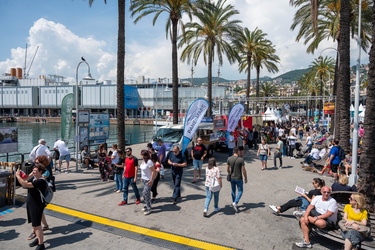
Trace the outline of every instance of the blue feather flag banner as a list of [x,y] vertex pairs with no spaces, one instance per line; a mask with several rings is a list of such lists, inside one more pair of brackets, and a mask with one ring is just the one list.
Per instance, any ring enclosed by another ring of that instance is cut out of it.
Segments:
[[190,106],[186,115],[185,119],[184,128],[183,139],[182,143],[181,148],[182,153],[184,153],[188,145],[191,141],[195,133],[205,114],[209,106],[208,102],[204,99],[199,98],[201,99],[196,99]]

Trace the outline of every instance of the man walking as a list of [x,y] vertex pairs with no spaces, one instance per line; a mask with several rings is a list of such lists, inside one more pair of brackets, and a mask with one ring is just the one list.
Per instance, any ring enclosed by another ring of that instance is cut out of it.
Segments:
[[[237,206],[242,195],[243,191],[243,179],[245,179],[245,183],[247,183],[247,173],[245,168],[245,164],[243,158],[238,156],[238,147],[233,148],[233,156],[229,157],[227,161],[227,172],[231,177],[231,187],[232,205],[235,212],[239,212]],[[236,188],[238,192],[236,196]]]
[[[207,149],[206,149],[205,145],[202,144],[202,140],[201,138],[197,138],[196,145],[192,148],[191,152],[191,156],[193,160],[194,172],[194,178],[192,182],[192,183],[196,183],[196,181],[200,181],[201,177],[201,171],[204,159],[207,153]],[[196,178],[198,174],[198,179],[196,179]]]
[[181,197],[181,183],[183,172],[183,168],[187,166],[187,162],[186,158],[181,152],[179,146],[175,146],[173,147],[173,151],[168,157],[168,163],[171,167],[172,178],[174,187],[173,195],[172,196],[172,200],[173,204],[177,204],[177,198]]
[[123,184],[123,201],[118,204],[119,206],[127,204],[128,197],[128,193],[129,185],[131,185],[136,197],[136,201],[135,204],[139,204],[140,202],[140,195],[136,184],[137,180],[138,164],[138,159],[132,155],[132,150],[129,146],[125,151],[126,153],[126,157],[124,163],[125,163],[124,167]]
[[227,138],[228,155],[229,157],[233,155],[233,148],[235,147],[236,143],[234,135],[234,131],[230,132]]
[[283,166],[282,161],[282,157],[283,143],[280,136],[279,136],[276,138],[277,144],[275,148],[274,157],[274,168],[277,168],[276,159],[279,158],[280,165],[279,166],[280,170]]
[[52,153],[51,152],[47,146],[46,145],[45,147],[46,143],[45,139],[41,139],[38,141],[38,145],[34,147],[31,151],[29,155],[30,159],[34,162],[37,157],[40,156],[45,156],[50,159],[52,157]]
[[338,169],[341,162],[341,160],[339,156],[340,147],[339,144],[339,140],[337,139],[333,139],[335,140],[332,140],[333,147],[331,149],[329,154],[329,158],[327,161],[330,165],[333,176],[334,181],[337,181],[338,177]]
[[321,187],[321,194],[323,195],[318,195],[313,198],[304,215],[300,220],[301,229],[303,233],[304,241],[295,243],[298,247],[303,248],[311,248],[312,246],[310,242],[309,235],[311,228],[311,224],[323,229],[330,230],[334,228],[337,220],[337,212],[338,206],[336,200],[330,196],[331,192],[331,188],[327,186]]
[[166,147],[162,139],[159,139],[158,142],[158,156],[159,162],[163,165],[161,169],[160,170],[160,178],[163,179],[164,179],[164,167],[167,167],[167,160],[166,151]]
[[62,161],[65,160],[67,165],[65,173],[68,173],[69,169],[70,159],[71,161],[70,152],[67,146],[63,140],[59,139],[55,142],[54,146],[54,150],[58,150],[60,155],[59,158],[59,171],[63,170],[62,169],[61,167],[62,165]]

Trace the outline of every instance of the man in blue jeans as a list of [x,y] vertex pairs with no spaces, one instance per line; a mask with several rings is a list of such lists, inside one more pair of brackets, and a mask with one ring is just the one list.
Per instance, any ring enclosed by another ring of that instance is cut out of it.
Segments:
[[[197,138],[197,140],[196,145],[192,148],[191,152],[191,156],[193,160],[194,172],[194,177],[192,183],[196,183],[196,182],[201,180],[201,171],[204,159],[207,153],[207,150],[204,144],[202,144],[202,138]],[[198,180],[197,178],[198,175]]]
[[[231,178],[231,193],[233,204],[232,202],[233,209],[237,212],[239,211],[238,210],[237,206],[242,195],[243,191],[243,178],[245,182],[246,185],[247,181],[247,173],[245,168],[245,164],[243,158],[238,156],[238,147],[234,147],[233,150],[233,156],[229,157],[227,161],[227,171],[229,176],[230,174]],[[237,196],[236,193],[236,188],[238,191]]]
[[123,188],[123,201],[118,204],[119,206],[123,205],[128,204],[128,191],[129,185],[131,185],[136,197],[136,199],[135,204],[139,204],[141,202],[140,199],[140,195],[136,184],[137,180],[138,164],[138,159],[132,155],[132,150],[129,146],[125,151],[126,153],[126,157],[124,163]]
[[172,178],[174,187],[173,195],[172,196],[172,200],[173,204],[177,204],[177,198],[181,197],[181,183],[183,172],[183,168],[187,166],[187,162],[186,158],[182,153],[180,150],[179,146],[174,146],[173,148],[173,152],[168,155],[168,163],[171,167]]

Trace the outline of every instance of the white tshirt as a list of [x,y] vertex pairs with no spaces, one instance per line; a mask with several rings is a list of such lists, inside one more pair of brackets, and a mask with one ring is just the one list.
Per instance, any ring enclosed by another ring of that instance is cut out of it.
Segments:
[[320,159],[321,158],[319,154],[319,150],[317,148],[313,148],[310,153],[311,156],[315,159]]
[[295,137],[296,135],[296,131],[295,127],[292,127],[290,131]]
[[32,149],[32,150],[29,155],[30,159],[32,159],[34,161],[36,157],[41,156],[46,156],[48,158],[52,156],[52,154],[50,150],[49,150],[47,146],[40,144],[36,146]]
[[54,145],[54,148],[57,148],[61,156],[70,154],[70,152],[67,146],[64,141],[60,140],[57,140]]
[[323,150],[322,148],[319,154],[320,158],[323,158],[325,155],[327,151],[324,147]]
[[307,141],[307,145],[312,145],[313,144],[312,139],[311,135],[310,137],[309,135],[306,139]]
[[324,214],[328,211],[334,212],[333,213],[328,219],[334,223],[336,223],[337,219],[337,213],[338,207],[337,203],[335,199],[331,197],[326,201],[323,201],[322,197],[324,197],[321,195],[316,195],[311,202],[312,203],[310,204],[315,206],[315,210],[321,214]]
[[281,138],[284,134],[284,129],[280,128],[278,132],[278,134]]
[[288,136],[289,145],[295,145],[296,144],[296,140],[297,138],[293,136]]
[[115,158],[111,159],[112,164],[117,164],[119,160],[119,156],[117,150],[115,150],[112,155],[112,157],[113,157]]
[[234,148],[235,146],[235,140],[234,136],[230,135],[228,136],[228,140],[227,145],[228,143],[228,148]]
[[154,163],[150,160],[149,159],[147,163],[146,164],[143,160],[143,162],[140,166],[141,172],[141,178],[144,180],[149,180],[151,179],[152,171],[149,169],[154,166]]

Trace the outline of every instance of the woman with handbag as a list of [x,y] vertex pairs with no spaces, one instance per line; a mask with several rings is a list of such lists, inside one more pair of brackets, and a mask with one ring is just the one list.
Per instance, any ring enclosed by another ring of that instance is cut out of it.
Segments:
[[345,250],[347,250],[359,247],[360,243],[365,239],[368,232],[369,227],[366,227],[368,219],[368,215],[367,211],[363,208],[365,204],[365,200],[363,195],[359,193],[353,193],[349,199],[350,204],[345,205],[344,210],[344,216],[343,221],[340,221],[339,224],[343,238],[345,239]]
[[261,170],[267,169],[267,162],[268,158],[270,155],[270,150],[269,146],[264,138],[262,138],[261,143],[258,148],[257,155],[259,158],[261,162],[262,166]]
[[206,179],[205,183],[206,197],[204,209],[203,214],[204,217],[207,217],[208,208],[212,198],[213,195],[214,197],[214,212],[216,212],[220,211],[220,207],[218,206],[219,200],[219,196],[220,190],[222,186],[222,180],[220,172],[220,169],[216,166],[216,162],[215,158],[211,157],[208,161],[208,166],[206,169]]

